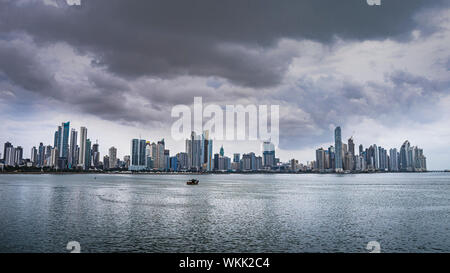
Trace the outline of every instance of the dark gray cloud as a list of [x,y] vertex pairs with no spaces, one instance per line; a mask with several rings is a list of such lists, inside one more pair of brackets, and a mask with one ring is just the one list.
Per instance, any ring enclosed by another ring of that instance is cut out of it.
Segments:
[[54,90],[52,75],[47,72],[45,67],[36,59],[32,48],[22,44],[20,45],[10,44],[9,42],[0,40],[0,75],[3,74],[3,79],[8,79],[25,89],[30,90]]
[[363,0],[334,1],[330,0],[286,1],[260,0],[222,1],[199,0],[185,1],[161,0],[142,1],[132,0],[92,0],[82,2],[81,7],[68,6],[59,0],[59,8],[42,4],[36,0],[26,4],[16,1],[3,1],[0,11],[0,27],[3,32],[24,31],[41,43],[64,41],[81,51],[96,54],[96,63],[123,77],[151,76],[169,78],[181,75],[214,76],[225,78],[236,84],[255,87],[274,86],[280,82],[292,56],[268,56],[257,54],[251,54],[234,45],[253,48],[273,46],[279,39],[284,38],[317,40],[323,42],[332,42],[335,37],[347,39],[384,39],[388,37],[399,38],[416,27],[417,23],[412,16],[423,9],[442,5],[442,1],[410,0],[406,2],[402,0],[384,1],[381,7],[371,7]]
[[[450,95],[450,80],[437,81],[403,71],[395,71],[385,76],[385,81],[381,83],[369,81],[363,84],[328,76],[313,80],[305,77],[298,80],[295,86],[279,92],[272,98],[281,100],[280,105],[284,106],[279,110],[284,112],[284,117],[280,121],[280,147],[287,149],[293,149],[300,146],[306,146],[333,140],[331,124],[336,126],[345,124],[354,117],[374,119],[389,127],[395,128],[410,120],[421,123],[429,123],[435,121],[443,114],[441,109],[433,108],[443,96]],[[301,106],[302,112],[296,114],[295,110],[296,106]]]

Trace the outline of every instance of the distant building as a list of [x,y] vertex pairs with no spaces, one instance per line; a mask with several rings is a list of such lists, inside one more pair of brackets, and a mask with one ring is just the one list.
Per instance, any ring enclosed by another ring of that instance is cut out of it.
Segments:
[[178,170],[185,170],[189,169],[188,162],[188,154],[183,152],[176,154],[177,160],[177,164]]
[[117,168],[117,150],[114,146],[109,149],[109,168],[112,169]]
[[98,168],[100,164],[100,157],[99,144],[97,143],[92,145],[92,166],[95,166],[93,167]]
[[343,170],[343,157],[342,159],[343,151],[342,145],[341,128],[339,127],[338,126],[335,130],[335,171],[338,172],[342,172]]
[[392,148],[394,149],[390,149],[389,154],[390,159],[389,164],[389,171],[395,172],[399,171],[399,153],[398,153],[396,148]]
[[103,159],[103,169],[106,170],[110,169],[110,163],[109,156],[107,155],[105,155]]
[[84,168],[85,170],[89,170],[92,164],[92,158],[91,143],[90,139],[86,139],[85,148],[85,163]]
[[316,156],[315,167],[318,171],[323,172],[325,169],[325,152],[323,148],[321,148],[316,150]]
[[267,141],[263,143],[263,165],[264,167],[268,167],[270,168],[275,166],[275,147],[271,142],[267,142]]
[[129,169],[133,171],[137,171],[146,169],[145,160],[145,156],[146,140],[142,139],[133,139],[131,142],[131,156]]
[[72,129],[70,135],[70,143],[69,154],[68,167],[71,168],[72,168],[78,164],[77,149],[78,146],[77,143],[78,132],[74,129]]
[[78,166],[85,168],[86,164],[86,150],[87,132],[87,128],[85,127],[81,127],[80,130],[80,142],[79,147],[80,147],[79,151]]

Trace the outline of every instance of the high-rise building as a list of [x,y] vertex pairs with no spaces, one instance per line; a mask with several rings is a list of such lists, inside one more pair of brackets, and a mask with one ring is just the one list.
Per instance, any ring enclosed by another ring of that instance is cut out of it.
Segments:
[[59,156],[60,158],[64,158],[67,160],[69,153],[69,138],[70,126],[70,122],[65,122],[67,123],[62,123],[62,126],[58,127],[62,129],[61,133],[62,134],[58,136],[59,138]]
[[242,170],[251,171],[257,170],[256,169],[256,157],[254,153],[252,151],[251,153],[245,154],[243,154],[242,159]]
[[58,142],[59,143],[60,126],[59,126],[57,131],[55,131],[54,136],[54,143],[53,148],[58,148],[59,146]]
[[165,169],[166,167],[166,160],[164,155],[165,147],[165,142],[163,138],[162,140],[157,142],[156,146],[157,150],[156,153],[155,168],[161,170]]
[[188,165],[188,154],[183,152],[176,154],[177,158],[178,170],[187,170],[189,168]]
[[189,168],[191,169],[200,170],[202,166],[202,138],[199,136],[194,133],[196,132],[192,132],[191,134],[191,138],[186,140],[186,152],[188,155],[188,160]]
[[348,139],[348,151],[353,157],[355,154],[355,145],[353,139],[353,137],[352,137]]
[[264,142],[263,143],[263,165],[264,167],[268,167],[270,168],[274,166],[275,164],[275,147],[271,142],[267,141],[266,141]]
[[403,144],[400,149],[400,165],[399,167],[401,171],[411,171],[412,169],[411,167],[411,163],[409,155],[410,149],[410,144],[408,140],[406,140]]
[[85,127],[81,127],[80,130],[80,140],[79,149],[80,147],[79,154],[78,165],[82,167],[83,168],[85,168],[86,164],[86,150],[87,132],[87,128]]
[[202,169],[206,171],[211,171],[214,169],[213,152],[213,140],[209,138],[209,131],[207,130],[203,132],[202,137],[201,148],[202,152],[201,153],[202,157],[201,161]]
[[240,154],[238,153],[234,153],[233,156],[233,162],[236,163],[240,162]]
[[86,139],[85,154],[85,164],[84,168],[87,170],[89,170],[92,165],[92,156],[91,143],[90,139]]
[[11,143],[10,142],[6,142],[4,145],[3,160],[6,161],[6,152],[7,148],[12,147],[13,147]]
[[123,160],[124,162],[124,167],[128,169],[130,165],[130,157],[129,155],[125,155]]
[[72,168],[78,164],[77,149],[77,140],[78,132],[74,129],[72,129],[70,133],[70,143],[69,154],[68,167],[71,168]]
[[15,148],[14,149],[13,145],[10,145],[6,148],[5,155],[5,161],[4,161],[6,166],[15,166],[15,155],[16,157]]
[[172,156],[174,157],[170,157],[170,165],[169,169],[172,171],[177,171],[179,170],[178,163],[178,157],[176,156]]
[[[44,167],[45,157],[45,148],[42,142],[41,142],[38,148],[38,165],[36,166],[40,167]],[[56,148],[55,148],[56,150],[58,149]]]
[[325,152],[323,148],[319,148],[321,149],[316,150],[316,166],[315,166],[318,171],[323,172],[325,169]]
[[100,165],[100,156],[99,145],[100,144],[96,143],[92,145],[92,166],[96,168],[98,168]]
[[33,146],[33,148],[31,150],[31,155],[30,160],[32,164],[32,166],[36,166],[37,164],[38,158],[38,154],[37,150],[35,146]]
[[392,148],[394,149],[390,149],[389,153],[390,159],[389,167],[389,171],[395,172],[399,171],[399,167],[398,165],[399,159],[399,155],[396,148]]
[[20,146],[19,146],[15,148],[14,163],[19,166],[23,164],[23,148]]
[[147,143],[145,139],[132,139],[131,144],[131,164],[129,167],[130,170],[135,171],[143,170],[147,168],[145,164],[146,164],[145,156],[146,152],[146,143]]
[[342,172],[343,170],[342,145],[341,128],[339,127],[338,126],[335,130],[335,171],[338,172]]
[[329,160],[329,164],[328,168],[332,170],[336,169],[335,168],[335,149],[333,145],[331,145],[328,149]]
[[113,169],[118,167],[117,164],[117,150],[114,146],[109,149],[109,168]]
[[164,152],[164,164],[162,168],[162,169],[166,170],[170,169],[170,151],[167,149],[165,149]]
[[148,141],[146,142],[145,155],[145,165],[149,171],[150,170],[153,169],[152,151],[152,145],[150,141]]
[[110,163],[109,156],[107,155],[105,155],[103,159],[103,170],[106,170],[110,169]]

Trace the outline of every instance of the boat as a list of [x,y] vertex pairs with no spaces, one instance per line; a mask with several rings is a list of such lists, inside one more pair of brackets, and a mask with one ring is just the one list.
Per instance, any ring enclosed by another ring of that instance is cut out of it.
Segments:
[[199,181],[200,180],[194,179],[190,179],[192,180],[188,180],[186,184],[189,185],[198,185]]

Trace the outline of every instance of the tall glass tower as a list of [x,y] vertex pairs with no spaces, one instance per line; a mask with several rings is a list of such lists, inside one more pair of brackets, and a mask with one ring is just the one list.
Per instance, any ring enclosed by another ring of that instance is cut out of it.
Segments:
[[341,128],[339,127],[338,126],[335,130],[335,171],[337,172],[341,172],[343,169],[342,162],[343,164],[342,157],[342,145]]
[[58,136],[60,140],[59,145],[59,156],[66,159],[68,158],[69,150],[69,138],[70,122],[65,122],[67,123],[62,123],[61,129],[62,127],[62,134]]

